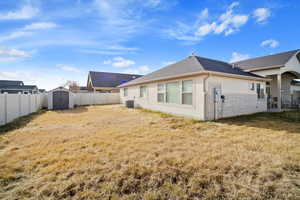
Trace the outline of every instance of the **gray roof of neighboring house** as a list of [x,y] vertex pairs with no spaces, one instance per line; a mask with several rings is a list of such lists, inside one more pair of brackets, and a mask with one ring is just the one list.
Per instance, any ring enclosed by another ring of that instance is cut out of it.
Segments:
[[259,78],[263,78],[262,77],[248,72],[245,72],[237,68],[233,68],[231,64],[224,62],[216,60],[201,57],[197,56],[189,56],[189,57],[183,60],[165,67],[146,75],[142,77],[121,85],[120,86],[120,87],[124,87],[124,86],[143,83],[161,79],[179,76],[185,74],[187,74],[204,71],[203,72],[207,71],[218,72],[237,75],[247,76]]
[[1,86],[0,84],[0,89],[4,89],[17,90],[32,90],[37,89],[37,86],[33,85],[13,85]]
[[0,87],[9,86],[17,86],[24,85],[23,81],[19,81],[7,80],[0,80]]
[[23,81],[18,81],[4,80],[0,80],[0,89],[17,90],[32,90],[37,89],[37,86],[33,85],[24,85]]
[[262,68],[276,66],[284,66],[290,59],[293,56],[298,52],[299,52],[299,49],[295,50],[280,53],[266,56],[249,59],[232,63],[232,64],[236,64],[238,68],[245,70],[257,69]]
[[142,75],[130,74],[117,73],[103,72],[98,72],[90,71],[89,73],[92,83],[93,87],[101,88],[112,88],[116,87],[121,84],[131,81],[137,78],[142,77]]

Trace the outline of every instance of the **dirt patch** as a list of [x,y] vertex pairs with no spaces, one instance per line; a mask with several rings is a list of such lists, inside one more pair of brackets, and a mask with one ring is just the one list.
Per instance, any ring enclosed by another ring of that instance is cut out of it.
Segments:
[[0,199],[163,199],[297,199],[300,194],[300,124],[284,120],[257,116],[248,120],[241,121],[234,119],[223,120],[219,122],[202,122],[156,113],[124,108],[118,105],[93,106],[58,112],[48,111],[36,117],[18,129],[14,129],[1,136],[0,159]]

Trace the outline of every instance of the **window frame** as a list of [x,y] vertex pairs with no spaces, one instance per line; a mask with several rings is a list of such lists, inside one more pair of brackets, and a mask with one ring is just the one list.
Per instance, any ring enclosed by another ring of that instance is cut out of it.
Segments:
[[[166,103],[166,87],[165,83],[158,83],[157,86],[157,102],[160,103]],[[163,101],[159,101],[159,97],[158,99],[159,94],[163,94]],[[159,90],[159,86],[162,85],[163,87],[162,91]]]
[[[160,83],[157,84],[157,103],[162,104],[172,105],[187,106],[189,107],[194,105],[194,80],[192,79],[185,79],[183,80],[179,80],[171,81]],[[179,88],[179,97],[180,95],[179,103],[173,103],[167,102],[167,84],[170,83],[176,83],[174,82],[178,82]],[[183,94],[192,94],[192,104],[184,104],[183,101]],[[192,82],[191,91],[183,91],[183,82],[185,82],[186,81],[190,81]],[[163,94],[164,96],[164,101],[159,101],[158,96],[159,94]],[[163,86],[163,90],[161,91],[159,91],[159,87],[162,86]]]
[[126,97],[128,96],[128,88],[124,88],[123,92],[123,96]]
[[[182,80],[181,83],[181,104],[184,105],[193,105],[193,80]],[[183,101],[184,97],[183,99],[184,94],[191,94],[191,99],[192,97],[191,102],[191,104],[187,104],[183,103]],[[184,91],[184,82],[191,82],[191,91]]]
[[265,99],[265,90],[262,83],[256,83],[256,90],[257,98],[258,100],[262,100]]
[[[144,86],[140,86],[140,98],[144,98],[147,97],[147,86],[143,85]],[[145,90],[143,94],[143,88]]]

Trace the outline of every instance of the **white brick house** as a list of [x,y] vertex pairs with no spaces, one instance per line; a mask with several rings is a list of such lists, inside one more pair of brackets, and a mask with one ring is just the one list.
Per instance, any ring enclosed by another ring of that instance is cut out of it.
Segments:
[[196,56],[191,56],[181,61],[119,86],[121,89],[121,102],[125,103],[128,100],[134,100],[134,106],[193,118],[201,120],[212,120],[227,117],[262,112],[267,110],[267,98],[265,94],[266,82],[271,80],[255,74],[241,70],[228,63]]

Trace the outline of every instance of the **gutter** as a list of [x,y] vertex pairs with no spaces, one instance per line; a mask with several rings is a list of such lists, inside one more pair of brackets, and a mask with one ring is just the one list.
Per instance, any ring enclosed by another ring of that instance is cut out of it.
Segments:
[[197,72],[182,74],[175,76],[171,76],[160,78],[150,80],[142,82],[129,84],[131,83],[129,82],[128,84],[122,85],[117,86],[117,88],[121,88],[138,85],[154,82],[167,80],[181,78],[193,76],[199,75],[203,75],[207,74],[225,77],[238,78],[248,80],[268,81],[271,81],[271,79],[262,77],[253,77],[249,76],[232,74],[219,72],[209,71],[200,71],[202,72]]
[[204,99],[204,106],[203,111],[204,117],[203,115],[204,119],[202,120],[206,120],[206,101],[207,91],[206,86],[207,80],[210,76],[210,74],[208,74],[203,80],[203,85]]

